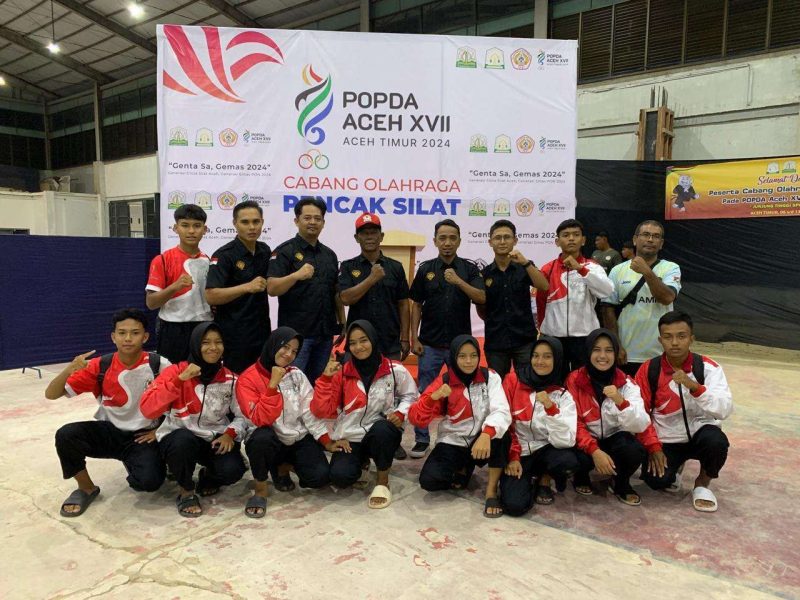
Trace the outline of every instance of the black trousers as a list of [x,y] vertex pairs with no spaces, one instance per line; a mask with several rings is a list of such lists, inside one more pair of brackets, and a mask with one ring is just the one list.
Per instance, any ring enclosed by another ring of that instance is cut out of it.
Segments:
[[300,486],[306,488],[320,488],[330,483],[330,468],[322,447],[310,434],[288,446],[282,443],[275,432],[271,427],[259,427],[251,435],[245,445],[245,449],[250,465],[251,470],[256,481],[265,482],[270,472],[276,472],[278,466],[287,463],[292,465],[299,479]]
[[[628,493],[631,489],[630,478],[633,474],[643,463],[647,454],[643,446],[631,433],[622,431],[602,440],[598,440],[599,447],[610,456],[614,463],[617,474],[614,478],[614,491],[619,494]],[[580,466],[575,478],[576,485],[588,485],[590,480],[589,473],[595,466],[592,457],[585,453],[578,451],[577,455],[579,459]]]
[[157,350],[158,354],[166,358],[173,364],[187,360],[189,353],[189,341],[191,334],[194,329],[200,322],[172,322],[159,319],[157,330]]
[[133,440],[137,432],[122,431],[108,421],[88,421],[71,423],[63,426],[55,433],[55,444],[61,465],[64,479],[69,479],[86,468],[86,457],[120,459],[128,472],[127,481],[131,488],[137,491],[154,491],[160,488],[165,478],[165,468],[157,443],[139,444]]
[[643,478],[649,487],[655,490],[667,488],[675,482],[678,469],[689,459],[698,460],[702,468],[709,477],[717,478],[721,469],[726,462],[729,445],[728,438],[718,426],[708,424],[704,426],[693,435],[691,441],[684,443],[669,443],[661,445],[667,461],[667,465],[663,478],[647,472],[647,466],[643,465]]
[[236,374],[240,374],[246,369],[254,364],[260,357],[263,345],[249,346],[226,345],[224,355],[224,364]]
[[225,454],[216,454],[210,442],[195,435],[187,429],[179,429],[170,433],[159,441],[160,450],[171,472],[175,477],[178,484],[186,490],[195,490],[195,484],[193,476],[196,465],[200,464],[207,469],[202,483],[204,487],[218,487],[224,485],[230,485],[240,480],[246,471],[246,467],[240,451],[240,443],[236,442],[231,451]]
[[377,470],[382,471],[387,470],[391,467],[395,452],[400,445],[402,434],[402,430],[383,418],[374,423],[361,442],[350,442],[352,453],[336,452],[332,454],[330,465],[330,481],[338,488],[345,488],[354,484],[360,477],[362,464],[370,459],[374,460]]
[[420,486],[427,491],[441,491],[451,489],[459,471],[465,471],[464,481],[468,482],[475,467],[487,465],[491,468],[504,468],[507,463],[508,452],[510,447],[510,436],[507,432],[501,439],[491,439],[490,458],[477,461],[471,456],[471,445],[466,447],[445,443],[437,443],[426,460],[420,473],[419,480]]
[[561,341],[564,350],[563,367],[562,373],[568,373],[585,365],[587,359],[586,346],[586,336],[581,337],[561,337],[557,338]]
[[513,516],[520,516],[528,512],[533,504],[534,499],[532,487],[532,481],[534,477],[539,478],[546,473],[556,479],[568,477],[579,470],[579,461],[578,454],[573,448],[563,449],[557,449],[548,444],[530,455],[521,457],[522,475],[520,479],[503,473],[500,480],[500,490],[504,513]]
[[507,375],[511,368],[512,360],[516,372],[524,365],[529,364],[534,343],[535,342],[531,342],[511,349],[486,351],[486,357],[489,368],[495,370],[502,379]]

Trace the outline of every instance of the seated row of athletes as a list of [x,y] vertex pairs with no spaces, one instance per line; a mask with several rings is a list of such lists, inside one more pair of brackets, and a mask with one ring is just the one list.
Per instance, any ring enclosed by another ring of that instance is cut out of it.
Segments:
[[[393,459],[406,457],[400,444],[405,420],[415,426],[414,458],[426,455],[429,424],[440,416],[436,444],[421,469],[418,482],[428,492],[466,488],[476,466],[488,465],[484,516],[523,515],[536,504],[551,504],[570,478],[577,494],[592,495],[598,487],[589,476],[593,470],[621,502],[635,507],[642,500],[629,481],[638,468],[651,489],[679,492],[683,464],[690,458],[701,462],[691,495],[694,508],[708,513],[717,510],[717,499],[708,487],[726,461],[729,444],[720,423],[732,413],[732,397],[722,368],[710,358],[692,353],[693,327],[690,315],[671,309],[681,285],[678,265],[658,259],[665,229],[656,221],[641,223],[633,237],[637,256],[606,273],[601,266],[580,254],[585,241],[582,223],[570,218],[556,228],[557,258],[539,268],[516,248],[516,226],[506,219],[495,222],[488,233],[495,260],[480,272],[474,263],[457,256],[461,230],[452,219],[436,224],[433,238],[440,256],[420,264],[410,290],[401,264],[381,254],[382,230],[379,216],[365,213],[357,219],[355,237],[363,253],[339,266],[335,253],[319,241],[326,205],[310,197],[294,207],[299,234],[274,250],[258,240],[264,224],[261,207],[245,201],[233,209],[237,237],[208,259],[199,249],[207,215],[199,207],[187,204],[174,211],[179,245],[153,259],[147,289],[147,307],[159,309],[158,354],[142,351],[148,339],[146,314],[133,308],[116,312],[111,336],[118,352],[101,357],[80,354],[47,386],[47,399],[93,392],[100,405],[94,421],[67,424],[56,432],[56,447],[65,479],[74,478],[79,486],[61,505],[63,517],[80,516],[100,493],[86,469],[86,457],[121,459],[133,490],[154,491],[162,485],[168,470],[181,488],[175,502],[180,515],[195,518],[203,513],[200,499],[240,480],[247,469],[239,447],[243,444],[255,482],[244,513],[255,519],[266,515],[269,476],[278,491],[293,490],[292,469],[303,487],[368,488],[370,459],[375,463],[378,478],[368,498],[369,508],[384,508],[392,502],[389,477]],[[485,322],[485,351],[489,368],[481,367],[481,346],[471,334],[470,305],[474,303]],[[279,327],[270,333],[267,294],[279,297]],[[419,387],[401,362],[411,350],[418,356]],[[345,356],[332,351],[337,332],[345,339]],[[600,328],[595,305],[602,298],[606,328]],[[538,331],[530,301],[532,287],[536,287]],[[658,350],[645,358],[635,349],[655,344]],[[626,311],[644,311],[626,320]],[[341,306],[351,307],[346,321]]]

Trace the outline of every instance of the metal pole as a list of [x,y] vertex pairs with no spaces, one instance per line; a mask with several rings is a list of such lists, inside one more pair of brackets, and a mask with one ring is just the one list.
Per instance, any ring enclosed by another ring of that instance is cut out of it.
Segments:
[[100,109],[101,91],[99,83],[94,83],[94,97],[93,97],[95,137],[95,161],[103,161],[102,152],[102,125],[100,117]]

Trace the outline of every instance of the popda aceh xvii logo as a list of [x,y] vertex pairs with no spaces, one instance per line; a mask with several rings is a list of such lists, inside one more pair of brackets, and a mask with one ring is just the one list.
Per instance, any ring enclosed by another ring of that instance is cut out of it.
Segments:
[[306,65],[302,71],[302,78],[305,84],[309,87],[297,95],[295,99],[295,107],[299,112],[297,123],[298,134],[313,145],[320,145],[325,141],[326,133],[321,124],[331,111],[333,103],[332,84],[330,75],[324,78],[318,75],[314,70],[312,65]]

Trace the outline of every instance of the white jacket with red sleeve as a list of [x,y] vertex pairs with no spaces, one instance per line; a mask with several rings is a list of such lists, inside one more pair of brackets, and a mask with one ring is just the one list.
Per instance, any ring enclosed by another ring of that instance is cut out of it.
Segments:
[[544,405],[537,400],[535,391],[520,381],[515,373],[509,373],[502,384],[508,399],[512,416],[511,433],[511,447],[509,453],[509,461],[518,460],[523,456],[529,456],[548,444],[556,448],[572,448],[576,442],[577,421],[575,404],[570,392],[560,386],[551,386],[545,390],[553,404],[550,409],[545,409]]
[[[644,362],[636,374],[636,381],[641,389],[645,409],[652,418],[652,426],[638,437],[650,454],[662,449],[661,443],[685,443],[689,441],[687,434],[687,423],[691,437],[705,425],[721,426],[721,422],[729,417],[733,411],[732,394],[721,366],[706,356],[702,356],[704,383],[693,393],[672,380],[675,370],[664,355]],[[654,407],[648,378],[648,370],[652,360],[661,360],[661,365]],[[693,356],[691,351],[681,368],[691,380],[697,381],[692,371]],[[685,422],[681,397],[685,406],[686,418]]]
[[[187,429],[197,436],[207,441],[212,441],[220,435],[227,433],[236,441],[243,441],[247,426],[236,399],[234,386],[236,376],[229,369],[222,367],[208,385],[203,385],[197,377],[183,382],[178,376],[187,368],[189,363],[184,361],[163,370],[143,394],[140,402],[142,414],[149,418],[156,418],[167,411],[165,419],[156,431],[156,437],[158,442],[171,432],[182,428]],[[234,415],[233,419],[229,419],[229,413]]]
[[541,334],[557,337],[584,337],[600,326],[595,310],[598,299],[609,297],[614,290],[614,286],[601,265],[580,255],[577,260],[581,268],[577,270],[565,269],[561,256],[540,268],[542,273],[549,281],[549,291],[537,294],[537,313]]
[[313,389],[304,373],[298,368],[289,365],[277,388],[269,387],[271,373],[259,361],[244,371],[237,380],[235,386],[237,401],[242,412],[249,422],[246,440],[258,426],[272,427],[281,443],[289,446],[310,434],[324,446],[330,441],[326,424],[311,413],[310,406],[313,395]]
[[598,440],[607,438],[622,431],[638,434],[646,430],[650,423],[649,415],[645,410],[639,386],[621,370],[616,369],[613,384],[618,389],[624,400],[619,406],[608,398],[596,399],[595,394],[586,367],[582,367],[569,375],[565,383],[575,402],[577,414],[576,447],[590,455],[599,448]]
[[411,404],[417,399],[418,390],[413,378],[402,364],[384,357],[382,362],[375,374],[368,395],[353,362],[346,362],[333,376],[321,375],[315,382],[314,395],[310,407],[311,412],[317,419],[336,419],[332,436],[334,440],[346,439],[350,442],[360,442],[375,422],[395,412],[404,421]]
[[[409,409],[409,422],[418,427],[427,427],[434,418],[440,415],[445,415],[439,424],[436,443],[446,443],[469,448],[481,433],[488,433],[492,439],[503,438],[511,423],[511,415],[508,402],[499,375],[492,370],[479,368],[471,384],[468,388],[456,377],[447,372],[438,376],[420,396],[419,400]],[[445,376],[451,392],[447,399],[435,400],[431,396],[443,385]]]

